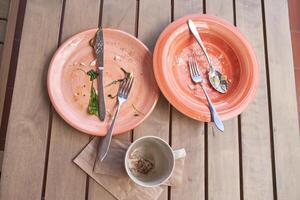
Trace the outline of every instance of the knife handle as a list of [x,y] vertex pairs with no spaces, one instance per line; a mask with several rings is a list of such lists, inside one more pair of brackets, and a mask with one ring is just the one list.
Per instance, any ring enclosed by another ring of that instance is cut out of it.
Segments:
[[99,77],[98,82],[99,80],[98,87],[98,95],[99,101],[98,99],[99,109],[99,119],[102,121],[104,121],[106,113],[106,108],[105,104],[104,91],[103,74],[103,67],[99,67],[98,70],[99,68]]

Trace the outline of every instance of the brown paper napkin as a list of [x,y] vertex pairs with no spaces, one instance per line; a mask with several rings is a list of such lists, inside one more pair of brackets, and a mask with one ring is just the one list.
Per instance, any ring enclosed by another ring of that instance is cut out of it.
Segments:
[[[125,170],[124,164],[124,160],[125,154],[130,142],[123,141],[115,139],[111,140],[111,145],[107,156],[103,162],[97,162],[93,172],[93,167],[96,155],[96,150],[99,139],[100,138],[96,137],[90,141],[90,142],[79,154],[73,161],[75,163],[98,183],[119,200],[130,200],[134,199],[139,200],[155,200],[159,197],[163,190],[162,186],[158,187],[143,187],[136,184],[129,178]],[[181,184],[182,180],[184,165],[184,156],[183,158],[177,159],[175,163],[175,168],[172,175],[165,185],[172,186],[178,186]]]

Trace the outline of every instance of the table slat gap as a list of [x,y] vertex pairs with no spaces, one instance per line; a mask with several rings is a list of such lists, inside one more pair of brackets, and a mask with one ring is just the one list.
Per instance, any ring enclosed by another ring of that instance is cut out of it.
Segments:
[[272,108],[271,89],[270,72],[268,56],[268,49],[266,24],[266,20],[265,5],[264,0],[261,0],[262,14],[263,27],[264,47],[265,62],[266,70],[267,92],[269,115],[269,119],[270,139],[270,147],[272,166],[272,170],[273,190],[273,195],[275,200],[279,199],[278,198],[277,193],[277,186],[276,181],[277,183],[276,172],[276,166],[275,157],[274,142],[273,125],[272,112],[273,114]]
[[[110,28],[119,29],[129,33],[135,36],[135,27],[137,7],[137,0],[127,0],[125,5],[123,0],[113,0],[115,1],[107,0],[103,0],[101,1],[99,17],[100,18],[99,23],[103,28]],[[91,178],[89,177],[88,200],[98,200],[100,196],[102,200],[113,200],[116,198]],[[127,141],[131,141],[132,135],[132,131],[128,131],[128,132],[121,135],[115,136],[113,138]]]
[[[48,123],[48,129],[47,140],[45,157],[45,161],[43,177],[42,193],[41,198],[45,198],[46,187],[47,179],[48,165],[49,157],[49,153],[51,137],[52,126],[53,114],[54,111],[52,106],[51,103],[50,103]],[[64,14],[65,10],[65,6],[66,0],[63,0],[62,4],[61,13],[59,30],[57,47],[59,47],[59,45],[61,42],[62,30],[63,26]]]
[[[240,191],[240,200],[244,200],[244,191],[243,182],[244,184],[243,177],[243,169],[242,148],[242,131],[241,126],[242,128],[241,121],[241,115],[238,115],[237,119],[238,121],[238,140],[239,164],[239,173],[240,177],[239,181]],[[233,22],[234,26],[237,26],[237,22],[236,0],[233,0]]]
[[267,52],[266,56],[268,60],[268,67],[267,65],[270,86],[269,93],[271,98],[270,105],[272,115],[271,121],[272,142],[274,150],[275,176],[272,178],[276,178],[276,184],[275,188],[277,196],[274,198],[283,199],[287,197],[290,199],[300,199],[300,192],[298,188],[298,182],[300,179],[300,146],[298,120],[296,95],[294,71],[289,23],[289,19],[287,1],[276,1],[264,0],[262,3],[264,9],[265,33]]
[[[0,70],[0,120],[1,124],[0,133],[0,147],[4,148],[9,115],[11,106],[12,93],[15,77],[19,47],[20,43],[20,39],[16,39],[21,37],[21,25],[23,24],[24,12],[19,11],[19,0],[11,2],[9,16],[9,20],[7,23],[7,36],[5,39],[5,43],[2,44],[3,48],[2,55]],[[18,16],[19,14],[19,22],[17,22]],[[22,8],[23,11],[26,8]],[[11,58],[15,58],[12,61]]]
[[[158,0],[154,0],[150,1],[139,1],[139,14],[138,33],[138,37],[152,52],[158,37],[162,31],[171,21],[171,0],[162,1]],[[169,141],[169,132],[170,134],[169,126],[170,120],[169,118],[170,108],[169,104],[161,94],[156,106],[148,118],[139,126],[134,129],[133,140],[148,135],[152,135],[159,136],[167,142]],[[163,200],[168,200],[168,187],[164,186],[164,190],[158,199]]]
[[[45,55],[51,53],[56,46],[55,43],[58,37],[58,32],[57,19],[60,19],[60,12],[61,2],[53,1],[41,4],[40,2],[32,1],[21,1],[19,5],[19,9],[23,8],[25,15],[21,17],[24,21],[24,25],[19,37],[15,38],[20,44],[18,60],[11,60],[18,63],[11,106],[11,111],[8,124],[4,158],[3,171],[1,182],[1,199],[41,199],[43,177],[44,163],[46,148],[49,111],[49,102],[43,85],[40,81],[45,77],[46,68],[48,59]],[[34,62],[27,54],[36,56]],[[43,34],[43,42],[37,42]],[[36,30],[35,35],[31,34],[31,30]],[[18,11],[18,19],[22,13]],[[49,14],[47,18],[42,16]],[[48,30],[49,26],[52,29]],[[22,75],[27,74],[27,76]]]
[[240,200],[244,200],[244,190],[243,183],[244,185],[243,176],[243,159],[242,154],[243,156],[242,138],[242,128],[241,119],[241,115],[239,115],[238,118],[238,140],[239,162],[239,169],[240,181],[239,179],[240,183]]
[[241,137],[242,151],[243,193],[244,199],[254,199],[261,200],[274,198],[273,185],[272,167],[274,167],[274,163],[272,164],[271,132],[269,118],[270,118],[268,90],[268,81],[267,81],[265,52],[264,29],[261,0],[255,0],[251,1],[245,0],[236,0],[236,18],[237,27],[245,34],[255,51],[260,70],[260,80],[255,99],[241,115]]
[[[86,184],[87,174],[75,165],[72,161],[73,159],[78,153],[89,141],[89,136],[73,128],[69,125],[53,110],[51,135],[46,183],[45,198],[48,199],[66,199],[81,200],[85,198],[87,192],[86,189],[87,185]],[[60,21],[61,28],[60,44],[69,37],[85,29],[98,27],[100,0],[92,0],[87,4],[86,2],[79,0],[65,0],[64,7],[64,15],[62,21]],[[53,55],[49,55],[50,59]]]
[[[240,199],[240,190],[239,157],[238,125],[238,117],[233,117],[235,118],[225,121],[224,122],[225,129],[224,133],[220,133],[212,122],[208,124],[208,199],[229,200]],[[225,0],[221,1],[215,0],[206,1],[206,13],[220,17],[234,24],[234,9],[233,0]]]
[[[171,196],[172,200],[193,199],[205,199],[205,145],[204,138],[205,136],[204,123],[192,119],[184,115],[178,111],[173,107],[172,110],[172,146],[174,149],[181,148],[185,148],[187,152],[187,155],[185,159],[185,166],[184,171],[183,184],[179,187],[171,187]],[[198,13],[203,13],[203,0],[192,0],[188,1],[184,0],[174,0],[174,7],[173,16],[174,20],[189,14]]]

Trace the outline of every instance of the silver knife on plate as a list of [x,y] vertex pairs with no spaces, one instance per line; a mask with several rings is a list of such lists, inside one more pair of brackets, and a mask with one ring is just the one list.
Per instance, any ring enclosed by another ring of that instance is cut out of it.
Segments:
[[96,33],[96,38],[94,46],[94,48],[96,56],[96,64],[98,71],[98,107],[99,119],[102,121],[104,121],[106,113],[105,101],[104,96],[104,85],[103,81],[104,63],[104,42],[103,31],[102,27],[99,27],[98,31]]

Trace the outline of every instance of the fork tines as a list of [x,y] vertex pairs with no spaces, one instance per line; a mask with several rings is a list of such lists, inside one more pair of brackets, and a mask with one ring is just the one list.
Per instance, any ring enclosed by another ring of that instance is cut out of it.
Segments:
[[134,78],[135,77],[131,76],[128,78],[124,79],[121,83],[120,87],[119,88],[118,96],[122,96],[123,98],[127,98],[131,90],[133,84]]
[[189,66],[191,75],[191,77],[197,76],[201,76],[199,72],[198,65],[194,57],[190,56],[188,62],[189,62]]

